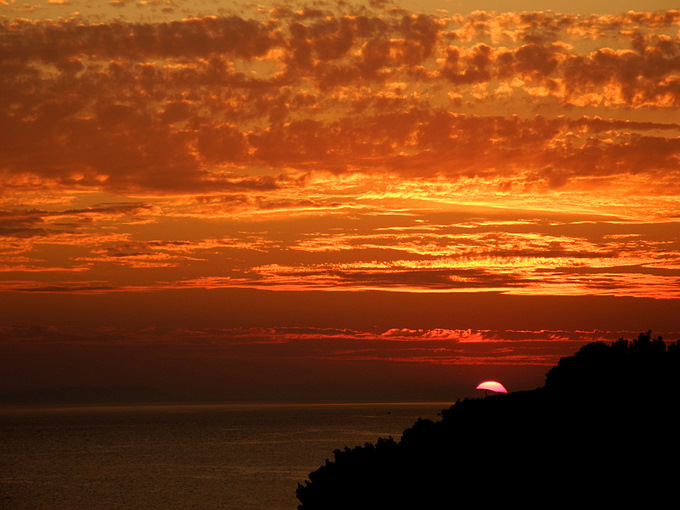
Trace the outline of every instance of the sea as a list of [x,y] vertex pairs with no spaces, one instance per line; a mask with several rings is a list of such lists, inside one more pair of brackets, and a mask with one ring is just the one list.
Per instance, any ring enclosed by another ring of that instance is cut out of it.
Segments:
[[297,509],[296,487],[307,479],[308,475],[333,457],[333,450],[373,443],[380,437],[399,440],[401,433],[419,418],[438,420],[438,414],[452,403],[431,402],[423,403],[269,404],[194,404],[11,408],[0,408],[0,510],[190,510],[293,510]]

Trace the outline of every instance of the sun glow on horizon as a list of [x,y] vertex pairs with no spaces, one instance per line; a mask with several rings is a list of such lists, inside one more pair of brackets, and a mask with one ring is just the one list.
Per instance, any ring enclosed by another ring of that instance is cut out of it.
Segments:
[[[305,302],[318,292],[333,302],[359,302],[368,294],[439,314],[427,324],[401,321],[404,310],[393,304],[393,322],[383,330],[463,331],[472,327],[441,303],[459,299],[482,299],[481,309],[499,297],[550,304],[522,314],[553,312],[556,300],[603,298],[616,311],[631,299],[654,302],[659,311],[680,299],[680,72],[680,11],[675,8],[619,12],[611,5],[601,12],[591,6],[504,13],[492,0],[480,5],[431,2],[421,8],[412,2],[330,2],[245,5],[219,0],[197,6],[190,2],[112,2],[104,6],[73,0],[66,2],[0,2],[0,294],[5,302],[35,306],[35,318],[15,323],[16,309],[7,310],[4,325],[36,326],[48,337],[62,312],[82,321],[76,309],[64,311],[60,300],[87,297],[97,301],[148,298],[138,306],[168,307],[165,295],[201,293],[194,306],[207,306],[216,295],[276,294],[273,328],[289,327],[280,297]],[[495,356],[487,352],[471,357],[445,350],[411,353],[413,364],[474,365]],[[504,358],[508,365],[551,363],[555,356],[520,352],[515,344]],[[330,309],[298,318],[307,326],[336,319]],[[347,329],[384,305],[347,311]],[[95,315],[102,324],[115,327],[132,310],[113,317],[104,306]],[[197,331],[200,312],[189,306],[175,312]],[[354,358],[408,361],[408,356],[367,354],[352,346]],[[250,335],[271,310],[241,325]],[[577,330],[580,308],[565,329]],[[479,342],[459,340],[468,349]],[[329,352],[314,359],[336,359]],[[626,316],[612,312],[607,320]]]

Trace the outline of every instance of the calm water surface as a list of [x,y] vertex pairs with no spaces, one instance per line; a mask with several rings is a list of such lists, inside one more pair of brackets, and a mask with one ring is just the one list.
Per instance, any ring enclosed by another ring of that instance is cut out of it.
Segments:
[[260,405],[187,405],[26,409],[0,409],[0,509],[15,510],[70,509],[149,509],[294,510],[298,502],[295,496],[296,485],[332,456],[332,450],[376,441],[378,437],[399,437],[418,417],[436,419],[439,412],[451,404],[444,403],[392,404]]

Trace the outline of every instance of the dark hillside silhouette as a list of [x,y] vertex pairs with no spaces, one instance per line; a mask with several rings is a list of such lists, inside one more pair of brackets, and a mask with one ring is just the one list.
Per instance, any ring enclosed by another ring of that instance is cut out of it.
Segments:
[[419,420],[397,441],[391,438],[351,449],[335,450],[333,459],[309,475],[309,479],[298,487],[299,510],[382,509],[489,508],[510,503],[532,508],[557,508],[573,505],[610,508],[622,504],[654,508],[669,507],[668,497],[676,504],[679,479],[679,417],[680,346],[677,341],[667,347],[661,338],[653,339],[648,331],[631,342],[622,339],[612,344],[592,343],[563,359],[547,373],[544,388],[463,400],[440,413],[441,420]]
[[606,394],[610,397],[630,398],[630,396],[642,396],[651,397],[665,390],[667,385],[677,385],[680,381],[679,363],[680,345],[676,342],[667,347],[662,338],[652,339],[650,331],[639,335],[637,339],[631,342],[621,339],[609,345],[602,342],[596,342],[585,345],[575,355],[563,358],[546,375],[545,388],[555,392],[588,396]]

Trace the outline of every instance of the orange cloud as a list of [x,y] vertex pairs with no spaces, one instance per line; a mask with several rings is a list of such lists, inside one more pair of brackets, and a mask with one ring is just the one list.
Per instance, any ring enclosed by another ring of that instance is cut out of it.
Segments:
[[[658,172],[677,168],[677,141],[658,132],[628,142],[625,131],[613,138],[594,133],[587,144],[563,144],[555,151],[556,137],[580,117],[536,118],[527,114],[527,103],[537,99],[570,108],[676,108],[678,101],[677,37],[665,33],[678,21],[674,11],[655,17],[632,13],[619,19],[575,18],[543,13],[517,15],[478,13],[465,20],[422,15],[375,13],[370,16],[288,12],[261,21],[236,17],[207,17],[157,23],[127,23],[120,21],[88,25],[78,21],[3,21],[2,59],[3,131],[8,134],[1,153],[11,186],[26,189],[26,183],[72,189],[95,189],[126,193],[195,193],[210,189],[230,191],[235,181],[224,170],[243,176],[254,166],[264,166],[282,174],[294,169],[372,172],[374,168],[428,178],[443,174],[518,175],[519,167],[555,186],[570,181],[572,161],[602,159],[601,167],[623,173]],[[615,37],[629,37],[624,47],[592,49],[561,42],[556,36],[567,27],[590,25]],[[493,91],[501,84],[508,100],[520,115],[513,117],[465,112],[495,103]],[[446,37],[452,27],[473,19],[479,24],[465,39]],[[507,33],[511,27],[523,33],[505,45],[485,37],[497,27]],[[441,88],[451,86],[457,98],[451,105]],[[677,123],[655,122],[665,130],[677,129]],[[655,154],[657,159],[648,162],[637,153]]]
[[[678,11],[608,15],[473,12],[470,16],[414,13],[405,10],[340,4],[332,7],[277,8],[248,15],[203,16],[167,21],[60,19],[3,19],[0,23],[0,172],[0,234],[7,242],[0,253],[3,271],[11,277],[4,288],[87,292],[89,276],[93,290],[242,286],[274,288],[373,289],[408,291],[640,295],[652,288],[656,296],[676,297],[678,257],[677,223],[680,174],[680,124],[675,116],[680,96]],[[25,274],[84,272],[82,281],[47,279],[26,282]]]

